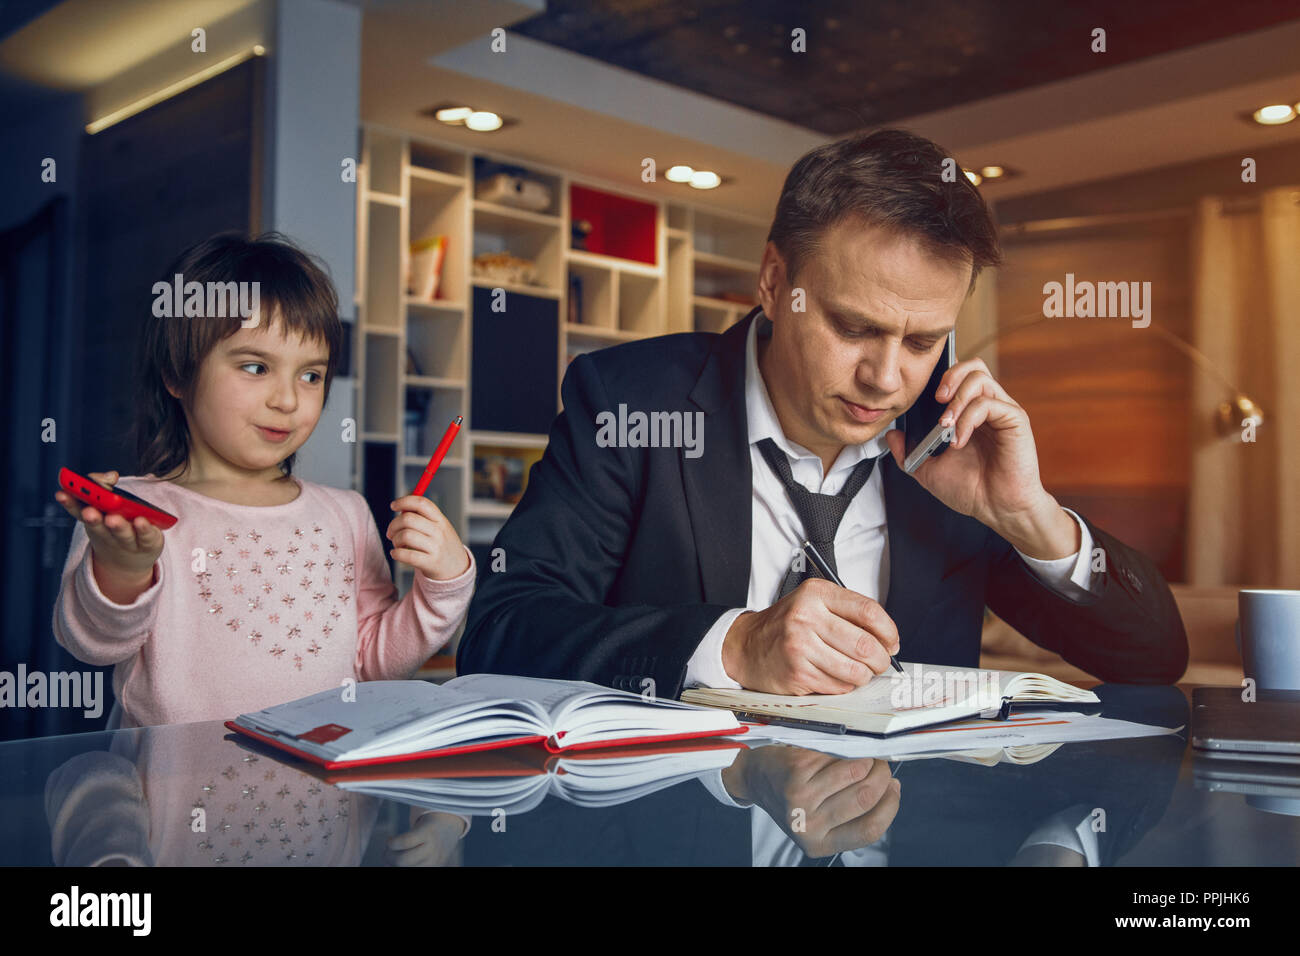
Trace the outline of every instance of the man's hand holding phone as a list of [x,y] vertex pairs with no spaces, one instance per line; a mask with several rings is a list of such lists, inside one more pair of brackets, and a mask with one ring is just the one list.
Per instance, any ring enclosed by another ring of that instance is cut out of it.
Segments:
[[[84,524],[92,552],[92,566],[96,582],[105,596],[116,604],[132,604],[154,581],[153,567],[162,551],[164,541],[163,532],[142,516],[132,520],[116,514],[106,514],[94,506],[83,504],[62,489],[56,492],[56,500],[71,515]],[[111,487],[117,483],[119,476],[116,471],[88,474],[91,479]]]
[[[927,461],[914,473],[917,481],[950,508],[992,526],[1000,515],[1033,507],[1045,493],[1039,477],[1037,453],[1027,414],[989,373],[983,360],[976,358],[957,363],[944,373],[935,398],[946,406],[938,425],[952,427],[952,445],[945,454]],[[896,463],[901,464],[904,458],[903,434],[893,431],[885,436]]]
[[899,637],[896,625],[877,601],[819,578],[809,578],[766,610],[744,613],[735,620],[723,641],[722,660],[726,673],[748,690],[784,695],[839,694],[854,690],[890,668],[890,655],[899,651]]
[[[1027,412],[993,378],[983,360],[976,358],[956,363],[943,373],[935,398],[946,406],[938,424],[953,427],[953,443],[946,453],[924,462],[913,476],[929,492],[953,510],[972,517],[991,528],[1024,553],[1036,558],[1060,558],[1075,552],[1079,546],[1078,526],[1042,486],[1036,448]],[[895,462],[901,468],[905,459],[905,437],[896,429],[886,433],[886,440]]]

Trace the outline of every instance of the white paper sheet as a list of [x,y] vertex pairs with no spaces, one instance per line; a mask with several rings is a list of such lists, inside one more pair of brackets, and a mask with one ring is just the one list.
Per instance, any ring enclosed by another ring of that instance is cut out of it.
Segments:
[[1175,733],[1183,728],[1164,728],[1121,720],[1066,711],[1037,711],[1033,713],[1014,714],[1006,721],[969,719],[884,738],[847,734],[828,734],[812,730],[771,725],[753,726],[743,738],[751,747],[763,743],[784,743],[845,757],[882,757],[934,751],[956,751],[1031,744],[1144,737]]

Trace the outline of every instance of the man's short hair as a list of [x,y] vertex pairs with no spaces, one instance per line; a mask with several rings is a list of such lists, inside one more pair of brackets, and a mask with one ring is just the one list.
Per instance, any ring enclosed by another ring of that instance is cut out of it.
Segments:
[[971,289],[981,269],[1002,263],[994,220],[982,196],[960,169],[945,150],[931,141],[902,129],[883,129],[856,135],[820,146],[799,158],[786,177],[768,237],[786,262],[788,281],[793,285],[803,264],[816,252],[823,232],[851,217],[916,238],[937,256],[972,264]]

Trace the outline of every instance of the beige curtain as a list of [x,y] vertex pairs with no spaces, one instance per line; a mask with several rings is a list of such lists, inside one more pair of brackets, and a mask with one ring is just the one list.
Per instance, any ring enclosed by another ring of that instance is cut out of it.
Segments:
[[1191,437],[1192,465],[1188,525],[1187,564],[1188,584],[1300,588],[1300,374],[1300,185],[1263,191],[1259,202],[1240,207],[1212,197],[1198,203],[1192,243],[1194,296],[1193,343],[1232,381],[1262,408],[1265,420],[1252,442],[1218,439],[1210,422],[1217,407],[1226,397],[1223,387],[1202,373],[1193,376]]

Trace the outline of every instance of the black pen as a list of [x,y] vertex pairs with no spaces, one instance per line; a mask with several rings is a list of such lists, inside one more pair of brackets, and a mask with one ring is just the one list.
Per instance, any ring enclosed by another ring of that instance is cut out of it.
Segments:
[[[820,554],[810,540],[803,540],[802,549],[806,557],[811,561],[818,572],[825,578],[840,587],[846,587],[836,573]],[[894,656],[890,654],[890,661],[895,670],[900,673],[905,672]]]

